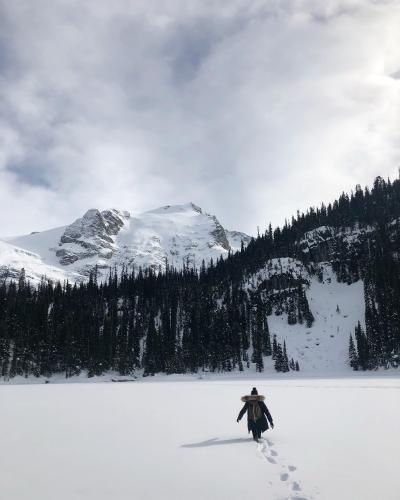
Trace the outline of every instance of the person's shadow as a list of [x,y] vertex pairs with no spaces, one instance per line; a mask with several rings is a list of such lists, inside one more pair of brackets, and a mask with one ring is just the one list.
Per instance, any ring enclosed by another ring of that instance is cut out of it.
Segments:
[[222,445],[237,444],[244,443],[254,440],[251,438],[243,438],[229,439],[221,440],[220,441],[218,437],[196,443],[185,444],[181,445],[181,447],[186,448],[192,448],[205,447]]

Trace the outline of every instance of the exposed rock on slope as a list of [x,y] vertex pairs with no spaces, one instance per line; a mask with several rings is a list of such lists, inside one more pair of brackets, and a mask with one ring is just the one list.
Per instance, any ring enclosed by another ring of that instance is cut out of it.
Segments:
[[56,255],[62,265],[68,265],[80,260],[96,256],[102,258],[111,258],[116,249],[115,240],[118,233],[130,216],[129,212],[121,212],[117,210],[108,210],[101,212],[95,209],[91,209],[86,212],[84,216],[66,227],[59,244],[60,249],[56,251]]

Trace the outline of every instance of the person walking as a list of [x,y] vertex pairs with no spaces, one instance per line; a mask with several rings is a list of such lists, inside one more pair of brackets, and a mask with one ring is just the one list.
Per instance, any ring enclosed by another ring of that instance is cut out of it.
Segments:
[[253,438],[257,443],[261,437],[261,433],[265,431],[269,428],[268,422],[273,430],[274,426],[273,419],[265,403],[264,402],[265,398],[263,395],[259,395],[257,390],[254,386],[250,395],[243,396],[241,400],[245,403],[237,418],[237,422],[239,422],[247,410],[248,428],[248,432],[252,432]]

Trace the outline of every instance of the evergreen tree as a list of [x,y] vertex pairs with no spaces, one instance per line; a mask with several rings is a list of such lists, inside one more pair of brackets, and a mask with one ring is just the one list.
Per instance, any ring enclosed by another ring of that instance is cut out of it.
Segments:
[[357,346],[358,358],[358,366],[363,370],[367,370],[369,367],[369,352],[367,339],[359,321],[358,324],[355,328],[355,337]]
[[274,335],[273,338],[272,356],[272,359],[275,360],[277,359],[278,349],[278,345],[276,335]]
[[358,358],[356,350],[354,344],[353,339],[351,334],[350,333],[349,344],[349,363],[353,370],[358,370]]
[[284,340],[283,351],[283,358],[282,371],[287,372],[289,371],[289,363],[286,346],[286,342]]

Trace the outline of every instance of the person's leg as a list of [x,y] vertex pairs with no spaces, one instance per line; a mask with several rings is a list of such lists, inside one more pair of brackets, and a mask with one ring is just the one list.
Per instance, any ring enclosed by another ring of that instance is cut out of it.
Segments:
[[253,438],[256,442],[258,439],[258,434],[256,429],[254,427],[252,430]]
[[257,430],[257,436],[259,440],[261,437],[261,435],[262,431],[260,422],[257,422],[256,428]]

